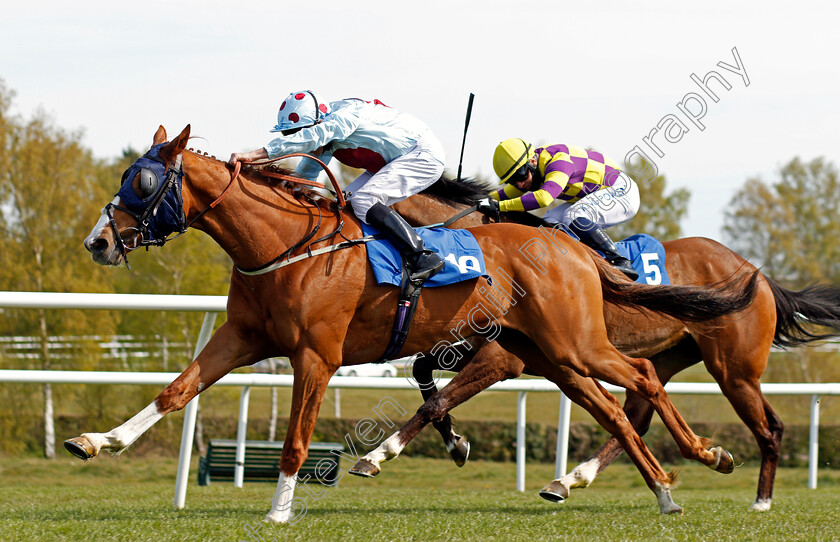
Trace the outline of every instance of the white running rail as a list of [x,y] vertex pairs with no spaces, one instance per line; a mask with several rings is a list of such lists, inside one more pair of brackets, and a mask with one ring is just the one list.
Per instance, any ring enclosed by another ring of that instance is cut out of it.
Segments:
[[[14,292],[0,292],[0,308],[90,309],[129,310],[194,311],[207,312],[196,344],[195,355],[199,353],[209,339],[217,313],[225,311],[227,296],[176,296],[172,295]],[[0,382],[19,383],[154,385],[167,386],[179,373],[140,372],[0,370]],[[805,395],[811,397],[808,488],[817,488],[818,440],[820,396],[840,394],[840,383],[811,384],[803,383],[761,384],[762,392],[767,395]],[[543,379],[517,379],[494,384],[487,391],[517,391],[517,490],[525,491],[525,411],[528,392],[559,392],[554,384]],[[249,374],[231,373],[219,380],[214,386],[242,386],[239,416],[237,457],[244,456],[244,437],[247,424],[248,396],[251,387],[292,387],[292,375]],[[174,501],[176,508],[184,508],[198,401],[198,396],[186,406]],[[408,379],[369,377],[333,377],[328,386],[335,388],[398,390],[413,390],[418,387]],[[556,473],[558,477],[566,472],[570,402],[561,392],[557,448]],[[669,394],[722,394],[716,383],[668,383],[665,388]],[[624,393],[622,388],[603,384],[610,393]],[[236,472],[235,477],[236,485],[241,488],[242,472]],[[440,389],[448,383],[449,379],[441,379],[436,383]]]

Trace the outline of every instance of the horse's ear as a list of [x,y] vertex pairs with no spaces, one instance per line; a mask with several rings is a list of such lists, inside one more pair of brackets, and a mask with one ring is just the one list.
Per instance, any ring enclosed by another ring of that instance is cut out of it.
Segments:
[[166,131],[162,125],[160,125],[155,134],[153,140],[152,146],[157,145],[166,141],[167,137]]
[[188,124],[180,134],[175,138],[163,147],[160,149],[160,157],[168,163],[174,161],[175,158],[183,152],[186,147],[190,134],[190,125]]

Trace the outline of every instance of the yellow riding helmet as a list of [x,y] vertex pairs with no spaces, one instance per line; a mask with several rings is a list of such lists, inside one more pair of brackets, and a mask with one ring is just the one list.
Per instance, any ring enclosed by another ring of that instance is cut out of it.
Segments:
[[493,168],[502,183],[507,183],[514,174],[524,166],[528,165],[529,160],[533,151],[533,146],[524,140],[516,138],[513,138],[503,141],[496,147],[493,158]]

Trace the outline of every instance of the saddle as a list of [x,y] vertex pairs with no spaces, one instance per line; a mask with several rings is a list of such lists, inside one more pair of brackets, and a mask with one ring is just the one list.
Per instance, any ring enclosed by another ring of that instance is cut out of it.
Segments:
[[488,277],[483,254],[474,236],[466,230],[441,228],[416,228],[426,247],[438,253],[445,262],[444,269],[422,284],[413,284],[409,279],[410,272],[406,262],[397,248],[392,245],[375,227],[363,223],[363,233],[367,236],[374,236],[375,240],[366,243],[368,259],[378,284],[392,285],[401,288],[391,336],[388,344],[378,362],[394,359],[398,356],[407,338],[421,292],[423,287],[432,287],[443,286],[481,277]]

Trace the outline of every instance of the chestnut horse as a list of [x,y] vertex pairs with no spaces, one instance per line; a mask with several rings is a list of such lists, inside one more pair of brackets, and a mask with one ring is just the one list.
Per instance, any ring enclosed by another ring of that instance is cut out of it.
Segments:
[[[604,309],[609,339],[623,354],[650,358],[661,382],[666,383],[677,373],[702,361],[736,411],[755,437],[761,456],[757,495],[750,509],[760,511],[770,510],[776,469],[779,461],[783,425],[760,389],[760,379],[766,367],[771,346],[791,347],[840,334],[840,289],[830,285],[812,286],[798,292],[789,291],[762,274],[757,295],[751,307],[736,317],[725,316],[715,321],[713,327],[682,323],[658,314],[619,307],[607,300]],[[523,362],[514,356],[497,355],[479,360],[469,360],[473,352],[463,349],[457,369],[469,365],[469,375],[462,375],[440,396],[435,398],[436,409],[427,404],[424,412],[441,434],[457,465],[463,465],[469,450],[467,440],[452,431],[450,418],[445,412],[494,382],[517,376],[524,370]],[[715,241],[703,238],[686,238],[664,243],[667,255],[666,270],[673,284],[716,284],[742,272],[754,272],[755,268],[738,255]],[[424,192],[397,204],[395,208],[415,226],[445,221],[487,195],[488,188],[471,181],[457,183],[443,179]],[[546,488],[543,497],[562,501],[572,488],[588,486],[594,478],[622,453],[621,443],[612,438],[584,463]],[[635,393],[628,393],[624,409],[640,436],[647,432],[653,413],[649,403]],[[432,372],[444,365],[435,356],[427,354],[414,362],[413,370],[426,400],[436,392]],[[506,213],[503,218],[534,226],[552,227],[528,213]],[[472,227],[489,222],[481,213],[472,213],[453,223],[453,227]],[[830,328],[826,333],[814,331],[813,324]],[[471,378],[482,381],[480,386],[470,385]],[[601,261],[600,256],[590,250],[591,257]]]
[[[166,414],[183,408],[192,398],[231,371],[269,357],[289,356],[294,374],[291,411],[280,464],[282,471],[268,521],[289,522],[297,472],[305,459],[328,380],[340,366],[372,362],[382,353],[391,331],[398,295],[397,288],[378,286],[360,246],[317,255],[265,274],[251,274],[279,254],[307,253],[300,239],[310,239],[323,218],[344,225],[342,235],[351,240],[363,237],[359,221],[331,200],[313,200],[312,192],[272,180],[256,171],[231,172],[226,163],[185,150],[190,131],[189,125],[169,143],[162,126],[155,135],[152,149],[127,170],[119,192],[84,243],[96,263],[119,266],[130,250],[144,244],[163,244],[166,234],[192,226],[210,235],[227,253],[234,263],[227,305],[227,318],[195,360],[141,412],[107,433],[87,433],[64,442],[67,450],[85,460],[104,450],[119,453]],[[567,241],[550,246],[543,267],[516,256],[533,235],[533,229],[513,224],[472,228],[495,280],[475,279],[440,288],[427,288],[420,300],[404,351],[421,352],[446,343],[452,329],[469,339],[500,337],[491,348],[508,348],[516,355],[524,348],[533,354],[527,363],[556,382],[592,414],[621,443],[656,496],[661,513],[682,512],[669,495],[672,477],[664,471],[632,428],[616,400],[592,379],[597,378],[631,390],[649,399],[685,455],[721,472],[733,471],[731,454],[694,434],[671,403],[648,360],[621,355],[609,341],[603,315],[603,295],[627,307],[642,305],[688,320],[705,320],[746,308],[755,296],[757,275],[716,289],[642,286],[614,276],[605,264],[596,263],[579,244]],[[162,215],[181,218],[175,226],[155,222]],[[493,315],[488,295],[502,310]],[[326,236],[323,242],[338,246],[335,236]],[[478,360],[494,355],[479,351]]]

